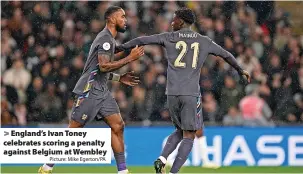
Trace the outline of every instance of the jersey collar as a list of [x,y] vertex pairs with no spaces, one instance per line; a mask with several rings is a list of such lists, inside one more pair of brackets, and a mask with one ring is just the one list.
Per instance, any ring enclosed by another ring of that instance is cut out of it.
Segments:
[[178,31],[193,31],[189,28],[183,28]]
[[108,28],[105,28],[106,31],[113,37],[112,33],[110,32]]

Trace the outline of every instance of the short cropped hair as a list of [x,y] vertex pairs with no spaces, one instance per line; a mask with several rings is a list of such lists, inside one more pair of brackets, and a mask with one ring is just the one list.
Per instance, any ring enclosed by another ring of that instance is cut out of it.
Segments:
[[184,7],[182,7],[182,8],[178,10],[175,12],[176,16],[183,20],[187,23],[189,24],[193,24],[196,20],[196,17],[194,13],[191,9]]
[[104,15],[104,19],[107,20],[110,15],[123,8],[116,6],[112,6],[110,7],[106,10],[106,11]]

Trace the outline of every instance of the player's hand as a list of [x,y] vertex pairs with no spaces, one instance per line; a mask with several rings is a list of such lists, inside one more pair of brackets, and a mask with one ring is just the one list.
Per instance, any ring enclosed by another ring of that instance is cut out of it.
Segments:
[[130,71],[132,72],[128,72],[120,76],[120,82],[124,84],[129,86],[133,86],[138,85],[140,81],[139,79],[140,78],[134,75],[134,71]]
[[251,76],[250,75],[247,71],[243,70],[242,70],[240,75],[247,80],[248,83],[252,82],[251,81]]
[[140,47],[136,46],[136,47],[132,49],[130,54],[131,58],[133,61],[138,59],[140,57],[144,55],[144,47],[142,46]]

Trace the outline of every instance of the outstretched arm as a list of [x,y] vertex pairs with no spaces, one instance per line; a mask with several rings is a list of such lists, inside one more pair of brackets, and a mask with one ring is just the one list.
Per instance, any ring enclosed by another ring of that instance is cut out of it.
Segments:
[[209,53],[216,56],[220,56],[221,57],[235,69],[239,72],[243,71],[242,70],[242,69],[237,62],[235,58],[231,53],[227,51],[217,44],[215,42],[211,41],[209,48]]
[[122,50],[120,46],[119,48],[117,44],[115,44],[115,48],[114,53],[117,54],[118,54],[124,51],[123,48]]
[[161,45],[165,44],[163,42],[165,35],[165,33],[161,33],[163,34],[157,34],[149,36],[144,36],[136,38],[119,46],[118,45],[118,49],[127,50],[132,48],[136,46],[136,45],[140,46],[149,45],[157,44],[155,45]]
[[244,75],[247,79],[249,83],[250,81],[250,77],[249,73],[241,68],[237,62],[235,58],[231,53],[227,51],[217,44],[215,42],[211,41],[209,48],[209,53],[213,55],[222,57],[225,61],[235,69],[237,70],[237,71],[240,75]]

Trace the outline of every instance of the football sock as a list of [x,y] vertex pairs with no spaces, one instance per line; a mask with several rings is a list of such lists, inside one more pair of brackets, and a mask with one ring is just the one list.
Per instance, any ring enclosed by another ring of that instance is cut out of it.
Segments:
[[[175,150],[177,146],[180,142],[182,139],[183,135],[181,130],[177,130],[171,134],[168,138],[163,150],[162,151],[161,156],[165,158],[166,160],[168,156]],[[165,162],[160,159],[163,163]]]
[[189,138],[183,138],[179,147],[177,156],[176,157],[172,167],[170,171],[170,173],[178,173],[178,172],[187,159],[190,152],[191,152],[193,145],[193,140]]
[[125,155],[124,152],[120,152],[118,153],[114,153],[115,158],[118,171],[122,171],[127,170],[125,159]]

